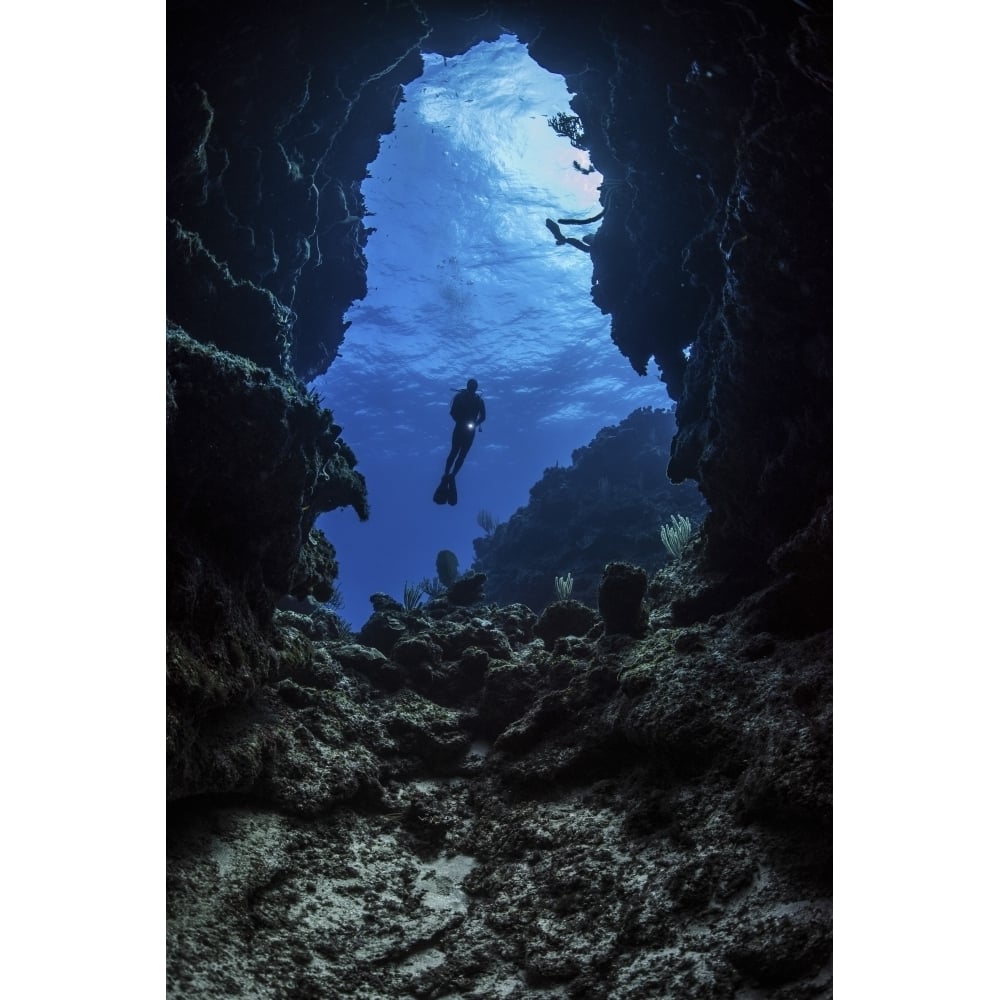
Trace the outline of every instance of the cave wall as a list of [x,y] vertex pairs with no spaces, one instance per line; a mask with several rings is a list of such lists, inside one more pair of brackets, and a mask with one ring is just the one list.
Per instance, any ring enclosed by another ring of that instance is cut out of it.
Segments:
[[700,555],[706,586],[701,596],[678,610],[680,618],[702,618],[761,586],[776,589],[768,627],[801,631],[829,624],[832,515],[832,129],[831,8],[827,5],[770,5],[763,12],[748,5],[700,3],[597,10],[585,29],[545,32],[528,47],[542,65],[567,77],[595,164],[605,176],[605,221],[592,246],[595,303],[612,317],[612,338],[639,373],[654,362],[678,406],[668,474],[673,481],[696,480],[711,507]]
[[[711,507],[700,552],[705,588],[678,610],[679,619],[705,617],[758,588],[771,588],[768,627],[796,631],[828,624],[831,515],[831,5],[769,5],[765,13],[740,3],[430,3],[168,4],[167,152],[168,488],[173,496],[168,522],[168,624],[182,659],[220,640],[219,618],[256,622],[239,657],[218,655],[226,671],[264,658],[268,613],[288,581],[303,577],[295,568],[321,511],[351,504],[364,516],[363,482],[353,471],[355,456],[301,385],[330,366],[345,336],[344,310],[365,293],[365,210],[359,188],[406,84],[421,72],[421,48],[451,56],[504,31],[518,33],[540,65],[567,78],[594,162],[604,175],[605,219],[592,244],[594,301],[612,320],[612,338],[639,373],[655,364],[678,410],[668,472],[674,481],[695,480]],[[233,563],[230,545],[207,525],[236,524],[270,568]],[[289,468],[288,455],[302,468],[266,504],[269,518],[256,517],[261,469]],[[219,419],[219,400],[239,400],[245,423]],[[252,462],[219,461],[245,445],[241,435],[253,436]],[[334,551],[321,564],[335,573]],[[196,344],[208,352],[196,366]]]

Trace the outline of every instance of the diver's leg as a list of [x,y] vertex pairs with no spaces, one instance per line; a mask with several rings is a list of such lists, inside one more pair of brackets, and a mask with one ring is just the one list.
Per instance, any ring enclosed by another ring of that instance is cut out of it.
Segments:
[[[457,466],[453,471],[451,468],[453,461],[460,455],[464,442],[460,425],[456,424],[455,428],[453,432],[451,450],[447,458],[444,472],[445,476],[452,474],[458,471]],[[462,461],[459,460],[459,467]]]
[[471,447],[472,441],[471,439],[463,443],[452,472],[452,475],[456,475],[464,463],[464,461]]
[[457,449],[457,458],[454,465],[451,469],[451,476],[456,475],[461,468],[475,438],[475,429],[470,430],[459,423],[454,431],[452,456],[449,456],[449,464]]

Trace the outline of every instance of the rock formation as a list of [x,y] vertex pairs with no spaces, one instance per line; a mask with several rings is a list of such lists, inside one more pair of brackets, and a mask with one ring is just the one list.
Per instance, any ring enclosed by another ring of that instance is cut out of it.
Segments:
[[529,502],[485,537],[474,539],[476,569],[487,574],[486,598],[497,603],[523,603],[540,613],[555,598],[554,577],[573,574],[573,598],[596,609],[600,580],[607,562],[625,560],[653,575],[671,559],[660,540],[660,527],[673,513],[688,516],[696,527],[705,518],[706,506],[693,482],[674,485],[666,478],[663,458],[677,429],[671,412],[641,408],[616,426],[604,428],[587,446],[574,450],[570,467],[550,467],[530,490]]
[[788,639],[751,630],[752,607],[688,629],[669,626],[669,606],[649,604],[641,635],[611,632],[591,611],[589,634],[541,641],[543,626],[525,606],[467,609],[440,600],[417,612],[384,598],[366,629],[383,647],[327,636],[304,616],[280,611],[275,621],[277,669],[207,745],[221,797],[177,803],[168,818],[169,994],[178,997],[488,997],[549,995],[634,1000],[656,997],[830,996],[830,638]]

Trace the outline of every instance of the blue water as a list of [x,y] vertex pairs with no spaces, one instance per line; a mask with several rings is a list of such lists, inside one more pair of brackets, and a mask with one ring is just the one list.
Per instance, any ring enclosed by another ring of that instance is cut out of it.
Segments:
[[[427,53],[423,75],[410,85],[363,188],[372,233],[366,249],[369,294],[347,313],[352,322],[337,362],[314,385],[334,413],[367,481],[372,517],[363,525],[349,509],[324,514],[317,523],[337,549],[344,618],[358,629],[372,612],[368,596],[381,590],[401,600],[405,582],[435,576],[435,556],[441,548],[454,550],[464,572],[473,559],[472,539],[483,534],[475,519],[481,508],[503,521],[528,500],[528,491],[549,465],[569,464],[571,452],[638,407],[670,405],[656,374],[640,379],[610,340],[610,321],[590,302],[590,255],[567,245],[557,246],[544,220],[597,215],[600,173],[582,174],[572,163],[589,166],[588,157],[550,127],[545,118],[570,110],[565,80],[541,69],[514,38],[508,36],[451,59]],[[430,500],[443,472],[453,426],[447,412],[453,395],[471,377],[478,379],[488,416],[458,477],[458,506],[438,506]],[[598,226],[563,227],[564,235],[580,237]]]

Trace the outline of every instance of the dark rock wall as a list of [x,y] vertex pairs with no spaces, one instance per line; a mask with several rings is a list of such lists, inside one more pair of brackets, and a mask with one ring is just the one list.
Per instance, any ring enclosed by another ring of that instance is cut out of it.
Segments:
[[[585,31],[545,32],[530,50],[546,66],[567,76],[595,163],[604,174],[605,221],[592,246],[595,303],[612,315],[612,338],[640,373],[654,360],[679,407],[669,473],[674,482],[696,479],[712,510],[705,528],[704,568],[724,581],[702,604],[702,614],[728,606],[734,598],[773,578],[770,553],[808,525],[831,497],[832,332],[831,283],[831,68],[829,7],[769,4],[763,11],[747,5],[703,3],[598,9]],[[829,592],[818,586],[809,595],[813,605],[829,604]]]
[[391,129],[402,86],[422,71],[417,44],[424,31],[414,8],[371,4],[328,5],[188,5],[168,18],[168,315],[192,336],[247,355],[259,364],[292,371],[306,381],[327,369],[344,337],[343,311],[366,291],[363,249],[366,241],[360,183],[377,154],[379,136]]
[[167,339],[167,609],[168,785],[171,794],[185,794],[201,785],[191,757],[205,721],[216,711],[241,702],[271,675],[273,663],[271,620],[278,600],[286,594],[328,600],[337,571],[334,548],[313,526],[319,512],[350,505],[362,519],[368,516],[364,481],[352,470],[357,461],[328,413],[301,386],[243,358],[197,342],[172,326]]

